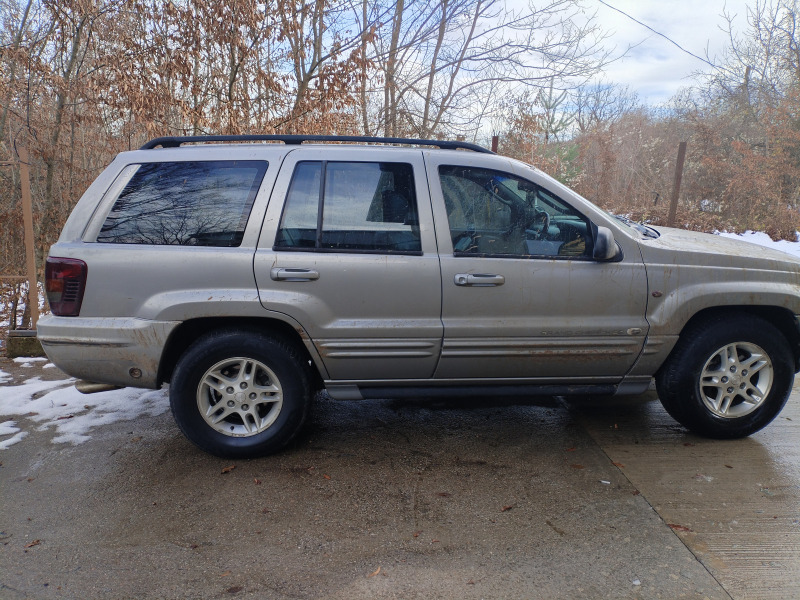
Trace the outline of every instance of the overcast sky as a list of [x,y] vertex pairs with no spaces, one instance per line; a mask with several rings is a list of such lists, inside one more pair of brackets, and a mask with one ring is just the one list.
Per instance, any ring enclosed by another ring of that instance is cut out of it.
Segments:
[[[623,58],[608,66],[604,77],[606,81],[629,86],[631,91],[636,92],[643,103],[654,105],[665,102],[682,87],[690,86],[694,82],[688,77],[695,71],[712,69],[708,65],[684,52],[667,40],[597,0],[584,0],[584,6],[595,12],[600,25],[611,33],[607,43],[616,47],[616,56],[622,54],[629,46],[633,47]],[[735,20],[736,30],[743,31],[746,27],[746,6],[756,4],[754,0],[605,0],[607,4],[623,11],[657,31],[665,35],[690,52],[705,58],[707,49],[711,57],[720,57],[728,41],[727,34],[719,29],[727,24],[721,15],[724,11],[737,16]]]

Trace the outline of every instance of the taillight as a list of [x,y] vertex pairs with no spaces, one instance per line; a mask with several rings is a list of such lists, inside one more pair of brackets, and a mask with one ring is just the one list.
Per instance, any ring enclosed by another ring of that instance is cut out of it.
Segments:
[[85,262],[78,259],[55,257],[48,257],[46,261],[45,278],[45,289],[52,313],[58,316],[78,316],[80,311],[86,282],[88,269]]

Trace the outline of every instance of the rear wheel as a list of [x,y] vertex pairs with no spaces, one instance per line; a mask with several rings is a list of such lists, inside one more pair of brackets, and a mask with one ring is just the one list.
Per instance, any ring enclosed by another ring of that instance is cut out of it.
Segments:
[[209,453],[226,458],[252,458],[276,452],[290,442],[304,421],[311,397],[307,368],[293,347],[279,340],[260,334],[237,331],[213,332],[197,340],[178,361],[170,387],[170,402],[175,420],[188,439]]
[[789,397],[794,376],[794,358],[786,339],[772,324],[760,318],[740,313],[730,312],[716,315],[694,326],[682,335],[672,354],[656,377],[659,398],[669,414],[684,426],[698,434],[714,438],[735,438],[747,436],[763,428],[777,416]]

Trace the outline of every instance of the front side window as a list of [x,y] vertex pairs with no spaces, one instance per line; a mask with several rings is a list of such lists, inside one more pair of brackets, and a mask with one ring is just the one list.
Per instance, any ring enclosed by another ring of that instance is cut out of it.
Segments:
[[257,192],[268,166],[264,161],[189,161],[183,162],[142,163],[117,197],[97,237],[98,242],[121,244],[183,245],[234,247],[240,246],[248,218]]
[[509,257],[567,257],[576,258],[591,257],[592,234],[590,222],[570,206],[538,185],[513,175],[484,168],[459,166],[439,166],[439,174],[455,256],[474,255]]
[[297,164],[291,180],[275,245],[276,250],[356,251],[374,253],[421,253],[417,208],[412,165],[403,163],[304,161]]

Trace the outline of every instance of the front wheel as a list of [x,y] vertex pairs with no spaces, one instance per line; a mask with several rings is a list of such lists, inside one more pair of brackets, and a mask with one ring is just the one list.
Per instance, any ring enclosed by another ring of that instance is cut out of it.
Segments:
[[209,334],[198,339],[183,355],[178,362],[170,386],[170,403],[175,420],[188,439],[207,452],[224,458],[252,458],[276,452],[290,442],[304,421],[311,398],[306,367],[293,347],[266,335],[239,331],[222,331]]
[[684,333],[669,358],[656,377],[659,398],[669,414],[688,429],[703,436],[720,439],[745,437],[765,427],[778,415],[789,397],[794,377],[794,357],[784,336],[770,323],[760,318],[740,313],[722,313],[698,324]]

